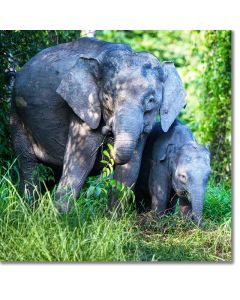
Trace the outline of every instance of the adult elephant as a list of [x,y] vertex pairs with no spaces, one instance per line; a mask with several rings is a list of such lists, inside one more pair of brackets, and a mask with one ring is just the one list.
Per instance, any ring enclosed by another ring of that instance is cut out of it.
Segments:
[[108,130],[113,131],[116,168],[116,179],[130,185],[136,181],[140,164],[141,156],[146,136],[153,126],[159,107],[163,130],[167,131],[184,104],[185,93],[180,79],[173,64],[169,63],[162,64],[150,53],[133,51],[128,45],[104,42],[93,38],[82,38],[76,41],[51,47],[40,52],[22,67],[21,71],[17,73],[15,85],[15,96],[12,103],[11,126],[11,131],[13,146],[18,157],[20,168],[20,186],[23,193],[26,182],[31,195],[37,178],[33,176],[35,168],[39,162],[52,166],[62,172],[56,195],[56,205],[60,211],[67,211],[70,207],[67,195],[69,189],[76,199],[81,188],[94,164],[97,152]]

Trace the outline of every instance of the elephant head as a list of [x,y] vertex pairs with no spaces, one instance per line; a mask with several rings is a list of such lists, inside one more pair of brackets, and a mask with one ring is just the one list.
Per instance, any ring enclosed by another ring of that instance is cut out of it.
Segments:
[[105,133],[107,128],[111,128],[114,138],[115,160],[117,164],[124,164],[130,160],[141,134],[150,132],[155,121],[158,112],[160,108],[161,121],[163,130],[167,131],[181,109],[185,104],[185,92],[180,78],[172,62],[168,62],[161,64],[154,56],[149,53],[141,52],[134,52],[128,47],[117,48],[115,47],[104,51],[94,56],[81,55],[74,66],[62,80],[57,89],[57,93],[61,95],[77,115],[93,129],[98,129],[102,117],[105,121],[106,127],[104,127],[102,132]]
[[191,213],[193,219],[196,223],[200,223],[202,216],[203,206],[205,197],[205,193],[206,187],[211,169],[210,166],[210,154],[208,148],[204,146],[200,145],[195,142],[189,142],[181,147],[177,148],[172,145],[168,148],[169,154],[170,165],[172,176],[172,184],[176,192],[179,197],[186,197],[190,201],[192,210]]

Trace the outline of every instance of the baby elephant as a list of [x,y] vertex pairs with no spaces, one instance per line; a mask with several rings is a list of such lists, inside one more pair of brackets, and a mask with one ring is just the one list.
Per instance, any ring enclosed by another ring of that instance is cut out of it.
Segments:
[[141,167],[138,179],[135,186],[135,191],[137,204],[142,203],[145,209],[151,206],[151,209],[161,214],[175,211],[176,204],[179,197],[180,210],[182,217],[192,217],[197,224],[201,222],[206,187],[211,169],[210,168],[210,153],[208,148],[197,143],[190,129],[186,126],[176,120],[167,133],[163,132],[160,123],[156,124],[149,136],[143,153]]

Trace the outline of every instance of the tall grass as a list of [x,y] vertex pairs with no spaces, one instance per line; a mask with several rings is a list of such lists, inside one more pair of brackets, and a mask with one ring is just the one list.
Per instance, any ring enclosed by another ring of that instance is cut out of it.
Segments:
[[[101,191],[94,187],[95,179],[90,178],[82,192],[79,199],[71,213],[60,216],[55,209],[53,204],[54,192],[47,191],[39,196],[39,205],[35,210],[31,210],[25,203],[18,193],[16,186],[11,181],[9,174],[1,168],[0,174],[0,260],[7,262],[75,262],[82,261],[101,262],[173,261],[231,261],[231,191],[220,185],[216,186],[211,182],[208,187],[205,206],[203,227],[199,228],[190,222],[184,222],[177,213],[172,216],[167,216],[160,218],[150,212],[138,215],[130,205],[124,212],[121,217],[107,213],[107,198]],[[105,183],[98,181],[97,187]]]

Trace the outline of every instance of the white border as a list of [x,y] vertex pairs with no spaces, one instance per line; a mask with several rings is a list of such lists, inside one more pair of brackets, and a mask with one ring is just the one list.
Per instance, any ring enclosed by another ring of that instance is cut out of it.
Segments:
[[162,1],[156,0],[140,1],[123,0],[119,1],[109,0],[87,0],[83,1],[75,0],[62,1],[52,0],[43,0],[39,1],[25,0],[19,1],[13,0],[10,2],[6,2],[1,3],[0,18],[0,27],[4,23],[4,29],[14,29],[18,28],[25,29],[115,29],[159,29],[163,30],[178,29],[237,29],[237,22],[239,13],[234,0],[203,0],[199,1],[185,0],[178,1],[174,0]]
[[116,1],[112,0],[86,1],[51,1],[13,1],[1,3],[0,16],[0,29],[157,29],[161,30],[182,29],[234,29],[234,104],[233,108],[234,120],[234,191],[234,264],[228,264],[117,264],[60,264],[56,265],[18,264],[1,264],[0,269],[0,295],[1,299],[64,299],[78,298],[83,299],[150,299],[154,298],[171,299],[236,299],[236,295],[239,294],[239,252],[240,248],[239,233],[239,217],[240,207],[238,199],[240,194],[239,185],[236,184],[239,177],[239,120],[240,116],[239,87],[236,82],[240,82],[239,73],[240,34],[238,21],[239,11],[233,0],[203,1],[169,0],[164,2],[148,0],[143,2],[126,0]]

